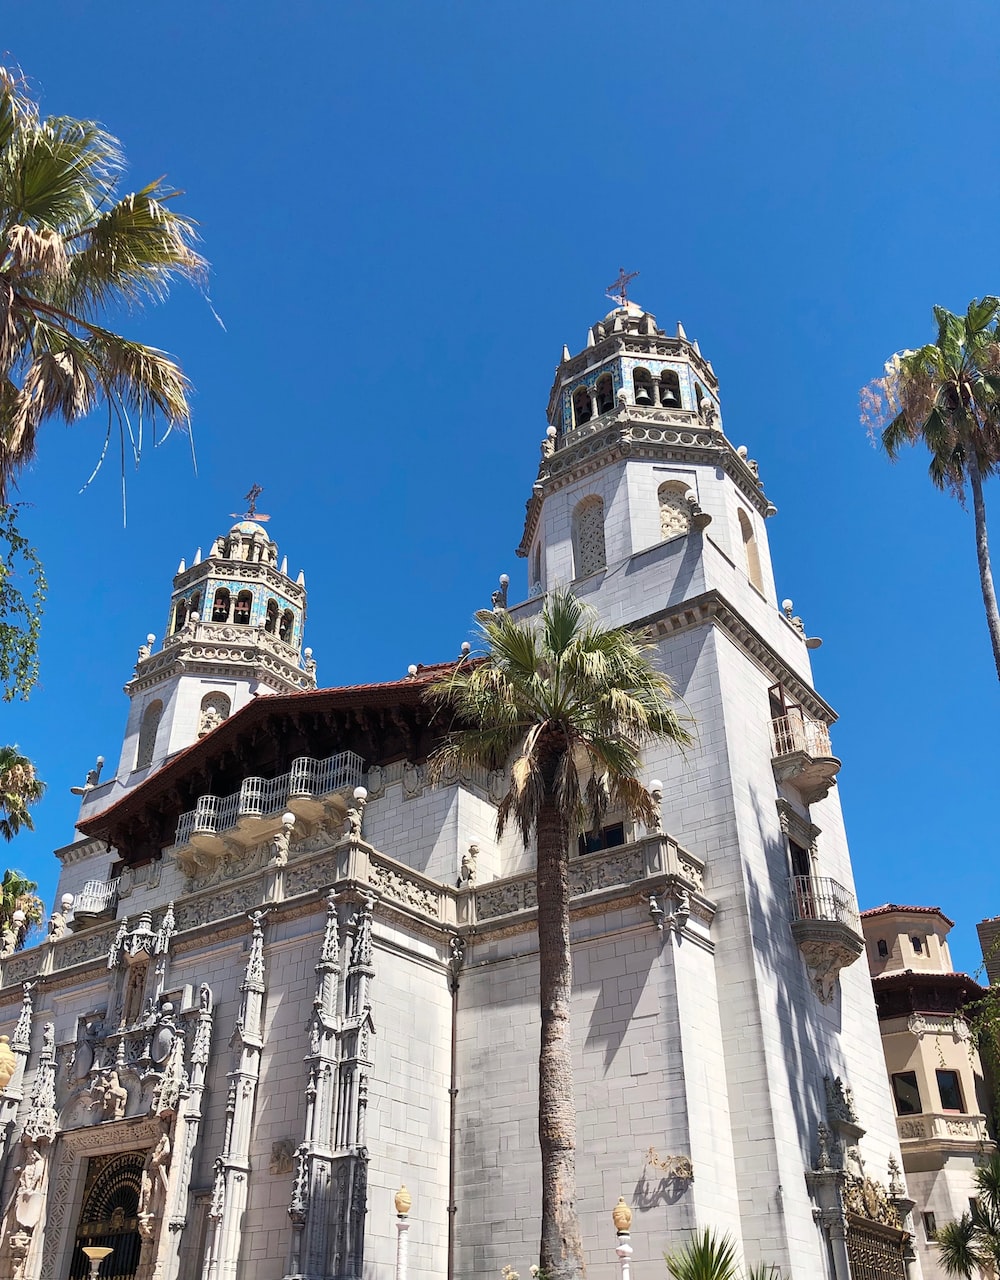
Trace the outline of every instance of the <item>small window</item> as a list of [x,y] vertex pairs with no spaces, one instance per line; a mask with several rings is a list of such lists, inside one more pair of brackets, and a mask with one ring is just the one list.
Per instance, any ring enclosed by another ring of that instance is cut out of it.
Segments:
[[936,1233],[936,1220],[934,1212],[925,1212],[922,1214],[925,1236],[929,1241],[933,1241]]
[[276,633],[278,625],[279,609],[277,601],[272,598],[268,600],[266,610],[265,631],[272,634]]
[[174,628],[174,632],[180,631],[186,623],[188,611],[188,603],[184,598],[177,602],[175,609]]
[[580,855],[621,846],[625,843],[624,823],[615,823],[595,831],[585,832],[579,838],[578,846]]
[[666,408],[680,408],[682,405],[679,375],[673,370],[663,370],[660,375],[659,383],[660,387],[660,404]]
[[148,767],[152,762],[154,754],[158,729],[163,711],[163,704],[161,700],[155,699],[145,709],[141,723],[137,750],[136,769]]
[[877,942],[877,953],[880,958],[887,958],[889,954],[888,945],[886,939],[879,939]]
[[911,941],[914,953],[919,955],[924,953],[923,941],[920,936],[915,935],[911,937]]
[[530,584],[530,589],[532,594],[540,594],[542,590],[542,550],[540,542],[534,549],[532,560],[532,580]]
[[963,1112],[964,1108],[961,1091],[958,1071],[937,1069],[936,1076],[942,1111]]
[[230,592],[225,588],[218,588],[215,594],[212,611],[212,622],[227,622],[229,619],[230,605]]
[[740,507],[738,514],[749,580],[759,591],[763,592],[763,582],[759,552],[752,523],[746,512]]
[[614,408],[614,394],[613,381],[611,375],[606,373],[599,378],[596,385],[597,410],[599,415],[609,412]]
[[790,858],[793,875],[799,877],[808,877],[811,872],[811,859],[808,850],[790,838],[789,843]]
[[201,601],[201,596],[200,592],[196,592],[191,596],[190,603],[190,613],[196,613],[200,611]]
[[291,610],[286,609],[283,614],[281,620],[279,634],[279,638],[286,643],[292,643],[294,624],[294,616]]
[[893,1074],[891,1078],[894,1097],[898,1115],[909,1115],[922,1113],[922,1106],[915,1072],[902,1072]]
[[633,371],[633,379],[634,401],[636,405],[650,407],[654,405],[653,382],[650,372],[643,368],[638,368]]
[[578,426],[590,421],[592,414],[592,403],[589,388],[585,386],[578,388],[573,394],[572,400],[573,408],[574,424]]
[[234,610],[234,622],[239,625],[249,625],[251,620],[253,599],[252,592],[248,590],[243,590],[238,594]]

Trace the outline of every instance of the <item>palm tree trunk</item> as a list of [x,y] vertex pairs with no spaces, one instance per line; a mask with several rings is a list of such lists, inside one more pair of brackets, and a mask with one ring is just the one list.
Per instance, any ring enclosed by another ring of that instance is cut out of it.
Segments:
[[540,810],[537,823],[537,886],[541,1025],[539,1067],[539,1135],[542,1169],[542,1203],[540,1264],[549,1280],[575,1280],[585,1274],[582,1242],[575,1204],[576,1111],[573,1080],[571,1022],[572,967],[570,939],[568,855],[568,832],[554,799],[548,795]]
[[982,592],[998,678],[1000,680],[1000,613],[991,570],[982,479],[974,450],[970,449],[968,456],[968,470],[973,496],[977,552]]

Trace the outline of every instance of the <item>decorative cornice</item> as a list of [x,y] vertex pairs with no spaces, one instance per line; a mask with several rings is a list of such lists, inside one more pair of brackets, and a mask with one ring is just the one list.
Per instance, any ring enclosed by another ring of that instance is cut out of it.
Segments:
[[182,593],[209,578],[234,579],[267,583],[292,603],[305,604],[305,589],[290,578],[282,574],[275,567],[257,562],[230,560],[218,557],[209,557],[174,577],[174,593]]

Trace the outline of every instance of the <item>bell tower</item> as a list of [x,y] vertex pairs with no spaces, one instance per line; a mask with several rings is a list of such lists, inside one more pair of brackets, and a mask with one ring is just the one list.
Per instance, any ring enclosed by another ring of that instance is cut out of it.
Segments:
[[152,634],[140,648],[133,677],[125,686],[131,705],[118,772],[118,782],[127,788],[140,781],[172,755],[204,736],[255,696],[309,690],[316,686],[316,666],[310,649],[301,650],[307,600],[303,573],[293,581],[287,573],[287,557],[278,564],[278,548],[258,518],[242,518],[213,543],[207,558],[198,549],[190,568],[182,560],[175,576],[164,640],[157,650]]

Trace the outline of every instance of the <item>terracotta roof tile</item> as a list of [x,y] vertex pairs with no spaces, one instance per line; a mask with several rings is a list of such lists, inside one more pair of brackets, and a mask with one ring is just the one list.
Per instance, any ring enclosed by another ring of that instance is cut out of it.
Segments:
[[865,910],[860,913],[862,919],[897,913],[938,915],[952,928],[955,922],[946,916],[939,906],[929,906],[901,905],[888,903],[878,907]]

